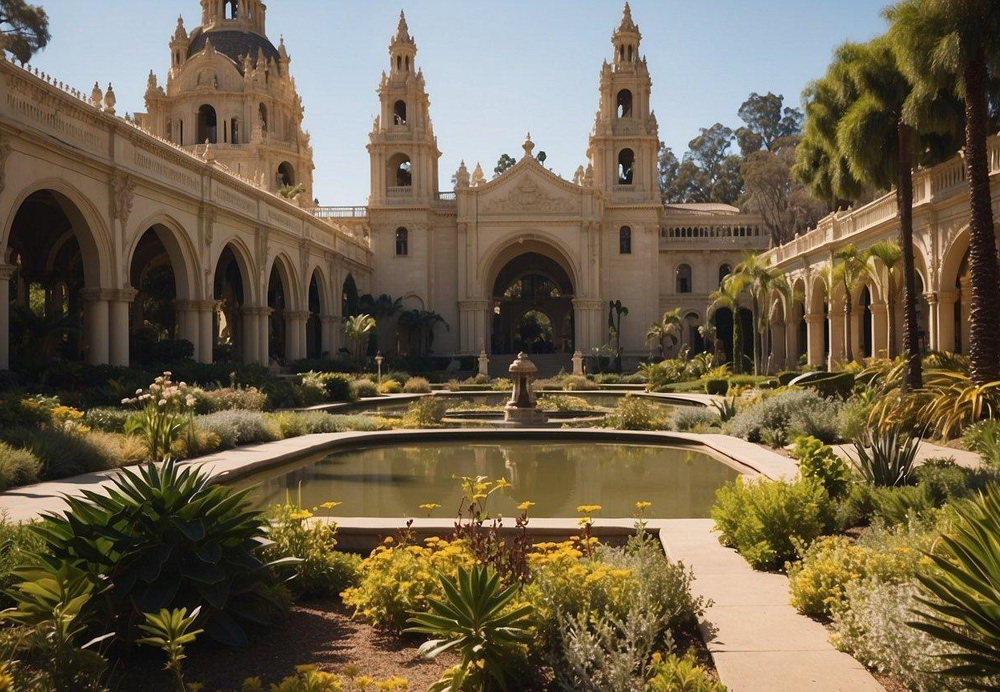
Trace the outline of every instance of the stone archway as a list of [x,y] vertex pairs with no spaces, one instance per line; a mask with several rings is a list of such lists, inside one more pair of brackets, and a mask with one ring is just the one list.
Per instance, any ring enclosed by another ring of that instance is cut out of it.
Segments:
[[574,283],[565,264],[550,253],[533,250],[498,260],[499,268],[494,272],[490,293],[490,353],[495,354],[514,354],[522,350],[532,353],[573,354],[575,343]]

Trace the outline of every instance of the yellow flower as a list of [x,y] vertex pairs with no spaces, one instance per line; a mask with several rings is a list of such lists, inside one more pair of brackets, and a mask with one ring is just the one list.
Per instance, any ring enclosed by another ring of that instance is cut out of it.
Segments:
[[498,489],[502,489],[512,487],[512,484],[507,481],[505,477],[502,477],[496,481],[495,488]]
[[314,517],[313,513],[308,510],[302,510],[291,513],[289,518],[294,521],[300,521],[308,519]]
[[640,513],[642,513],[652,505],[652,503],[648,501],[640,501],[635,503],[636,510]]
[[602,510],[602,505],[598,505],[581,505],[576,508],[577,513],[588,515],[596,513]]
[[330,510],[342,504],[342,502],[337,502],[329,501],[320,505],[323,509]]
[[537,503],[529,501],[524,501],[517,506],[518,510],[523,511],[527,511]]
[[441,505],[437,503],[426,503],[419,505],[419,509],[426,511],[429,517],[433,511],[441,507]]
[[302,664],[295,667],[296,672],[301,673],[305,673],[314,672],[317,668],[315,664]]

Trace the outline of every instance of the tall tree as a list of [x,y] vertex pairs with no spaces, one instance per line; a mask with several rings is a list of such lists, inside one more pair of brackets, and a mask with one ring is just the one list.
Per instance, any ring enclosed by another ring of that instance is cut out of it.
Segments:
[[0,48],[9,52],[23,63],[28,62],[35,53],[45,48],[50,39],[48,15],[42,7],[30,4],[22,0],[0,0]]
[[813,227],[828,211],[827,205],[808,192],[802,184],[793,178],[792,170],[795,160],[795,146],[782,144],[776,151],[759,150],[744,156],[741,165],[741,174],[744,184],[744,195],[741,206],[747,211],[759,214],[770,234],[772,245],[778,245],[790,241],[797,235]]
[[784,106],[783,96],[768,92],[765,96],[753,92],[738,110],[738,115],[747,124],[735,130],[735,136],[744,156],[763,149],[769,152],[775,152],[781,145],[783,139],[797,137],[801,132],[804,114],[797,108]]
[[880,189],[889,189],[894,183],[899,225],[898,242],[902,257],[904,319],[903,324],[905,371],[903,389],[917,389],[922,383],[917,318],[916,272],[914,262],[912,206],[913,202],[912,170],[914,163],[933,164],[954,151],[961,114],[956,101],[941,92],[922,92],[918,97],[901,71],[889,40],[882,36],[866,44],[846,43],[838,49],[836,60],[840,62],[851,84],[850,101],[845,101],[846,110],[837,127],[837,144],[855,177]]
[[748,253],[745,257],[724,280],[722,284],[729,284],[726,289],[738,295],[745,292],[750,296],[753,331],[754,375],[762,375],[763,357],[763,336],[768,326],[767,313],[764,308],[769,296],[776,290],[787,295],[790,290],[780,271],[770,265],[770,260],[763,260],[757,253]]
[[742,291],[741,287],[729,279],[733,275],[729,274],[721,283],[718,289],[709,295],[710,305],[709,309],[713,311],[720,309],[729,309],[732,315],[733,330],[732,335],[733,342],[732,363],[732,369],[735,374],[741,374],[743,370],[744,359],[743,346],[742,321],[740,317],[740,298]]
[[517,161],[513,157],[505,153],[499,157],[498,162],[494,170],[494,177],[497,177],[516,165]]
[[647,345],[655,344],[659,346],[661,358],[665,358],[667,354],[666,341],[669,338],[672,344],[677,343],[682,329],[682,320],[680,316],[680,308],[675,308],[664,312],[659,322],[653,323],[647,331],[645,337]]
[[892,23],[889,33],[901,67],[913,86],[915,100],[950,87],[964,99],[965,135],[964,157],[970,193],[969,263],[971,276],[970,342],[971,379],[980,385],[1000,380],[1000,332],[995,325],[1000,310],[1000,273],[992,209],[986,143],[988,132],[988,96],[991,79],[996,79],[1000,70],[1000,3],[995,0],[904,0],[887,11],[886,16]]

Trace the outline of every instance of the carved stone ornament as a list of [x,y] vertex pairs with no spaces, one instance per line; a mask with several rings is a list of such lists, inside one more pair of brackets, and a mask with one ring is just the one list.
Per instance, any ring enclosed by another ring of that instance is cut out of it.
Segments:
[[531,178],[526,178],[513,190],[505,196],[489,201],[484,205],[483,213],[503,213],[526,212],[551,213],[568,213],[574,210],[573,199],[552,197]]
[[4,192],[6,180],[6,161],[12,151],[12,148],[9,141],[9,138],[4,135],[0,134],[0,193]]
[[126,226],[132,211],[136,184],[127,174],[117,173],[111,181],[114,200],[113,209],[113,214],[116,219],[120,220],[122,227]]
[[217,213],[216,213],[215,209],[207,208],[204,212],[204,237],[205,245],[210,247],[214,240],[214,227]]

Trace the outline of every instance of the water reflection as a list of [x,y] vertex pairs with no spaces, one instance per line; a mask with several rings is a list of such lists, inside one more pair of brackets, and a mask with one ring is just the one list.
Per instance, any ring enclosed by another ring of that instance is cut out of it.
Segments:
[[435,515],[446,518],[461,502],[456,477],[482,475],[494,480],[504,476],[514,486],[512,490],[493,497],[493,511],[512,517],[520,501],[535,501],[534,516],[573,517],[579,504],[602,504],[601,517],[631,517],[636,500],[654,502],[647,515],[654,518],[707,517],[717,488],[738,475],[735,470],[705,454],[682,448],[614,443],[535,442],[516,440],[486,443],[458,441],[360,447],[318,456],[262,473],[236,483],[240,487],[254,486],[256,501],[260,507],[283,501],[288,493],[297,494],[301,485],[303,506],[311,507],[332,500],[344,503],[337,508],[337,515],[381,517],[423,516],[418,505],[433,502],[443,505]]

